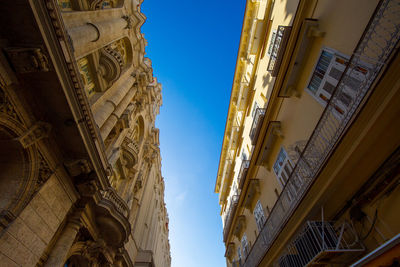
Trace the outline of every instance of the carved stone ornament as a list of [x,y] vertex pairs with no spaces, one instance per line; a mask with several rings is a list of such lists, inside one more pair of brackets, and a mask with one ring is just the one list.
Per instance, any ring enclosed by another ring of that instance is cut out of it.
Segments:
[[0,90],[0,113],[6,114],[8,116],[16,120],[17,121],[21,122],[21,121],[15,109],[7,95],[3,90]]
[[11,48],[6,48],[5,50],[14,68],[17,73],[45,72],[49,72],[50,66],[49,61],[47,55],[43,52],[42,48],[25,48],[13,47]]
[[32,126],[29,130],[19,137],[19,140],[23,147],[26,148],[37,142],[42,139],[48,137],[49,131],[50,133],[51,126],[50,124],[43,122],[37,122],[36,124]]
[[91,172],[93,168],[92,167],[90,163],[87,159],[79,159],[77,160],[66,162],[64,164],[69,174],[73,177],[77,176],[83,173],[83,174],[87,174]]
[[133,22],[132,15],[126,15],[121,17],[126,20],[127,24],[128,25],[124,28],[126,29],[131,29],[133,26]]
[[36,190],[39,190],[44,183],[48,180],[53,173],[53,170],[51,169],[46,161],[43,156],[39,153],[39,161],[40,159],[39,168],[39,172],[38,177],[36,183]]
[[99,71],[104,79],[108,82],[108,86],[110,86],[120,77],[124,65],[124,61],[122,56],[119,51],[115,50],[117,49],[112,49],[109,45],[100,50],[100,58],[99,62],[100,64]]
[[[96,241],[89,240],[85,241],[81,241],[75,242],[71,248],[69,253],[70,257],[77,255],[84,257],[88,262],[90,266],[113,266],[114,257],[116,253],[110,248],[106,246],[105,240],[99,239]],[[73,262],[73,257],[72,260]]]

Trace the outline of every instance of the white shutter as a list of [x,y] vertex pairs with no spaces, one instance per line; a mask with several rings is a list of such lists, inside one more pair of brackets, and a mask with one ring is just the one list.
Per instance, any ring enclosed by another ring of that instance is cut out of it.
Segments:
[[[308,90],[316,97],[318,101],[324,105],[326,105],[331,97],[348,63],[348,56],[343,55],[332,49],[323,49],[308,85]],[[362,63],[343,80],[345,85],[338,96],[337,104],[335,107],[336,115],[341,116],[346,113],[347,109],[353,100],[362,83],[366,78],[368,71],[367,64]]]
[[255,218],[257,227],[259,232],[260,232],[263,226],[265,221],[265,217],[264,213],[260,200],[258,200],[253,213]]

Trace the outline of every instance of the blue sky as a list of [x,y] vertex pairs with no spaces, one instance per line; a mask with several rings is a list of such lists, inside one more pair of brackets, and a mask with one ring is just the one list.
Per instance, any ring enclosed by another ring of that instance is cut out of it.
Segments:
[[170,237],[172,261],[172,267],[214,267],[225,266],[224,247],[222,240],[222,226],[219,214],[218,196],[214,192],[214,188],[235,66],[245,5],[244,0],[197,1],[193,0],[179,1],[155,1],[145,0],[142,5],[142,11],[148,18],[142,29],[148,42],[147,55],[153,62],[154,74],[163,86],[163,104],[156,125],[160,130],[160,136],[162,163],[162,171],[166,184],[166,201],[170,219]]

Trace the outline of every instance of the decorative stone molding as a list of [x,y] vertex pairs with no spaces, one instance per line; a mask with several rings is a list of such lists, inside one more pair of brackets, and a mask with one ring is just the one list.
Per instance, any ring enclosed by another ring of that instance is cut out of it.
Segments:
[[17,73],[45,72],[48,72],[50,69],[50,64],[48,58],[48,56],[44,53],[43,48],[37,48],[39,47],[31,48],[12,47],[4,49],[6,52],[10,60],[12,65]]
[[42,139],[48,137],[49,131],[50,133],[51,126],[50,124],[43,122],[38,122],[34,125],[26,132],[18,138],[23,147],[26,148],[32,145]]
[[138,40],[142,39],[143,37],[142,33],[141,32],[141,27],[144,23],[146,19],[145,15],[140,12],[136,10],[133,11],[133,16],[131,17],[132,23],[131,21],[132,26],[131,26],[134,30],[135,35]]

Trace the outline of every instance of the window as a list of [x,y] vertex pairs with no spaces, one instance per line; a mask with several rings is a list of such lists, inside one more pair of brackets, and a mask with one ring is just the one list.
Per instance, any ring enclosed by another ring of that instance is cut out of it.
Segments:
[[284,186],[288,180],[293,169],[293,164],[288,156],[288,155],[284,148],[282,147],[279,153],[276,161],[274,164],[273,169],[278,179],[282,186]]
[[238,260],[240,264],[242,256],[241,253],[241,249],[239,245],[238,247]]
[[244,160],[247,160],[247,155],[244,150],[243,148],[242,150],[241,158],[244,162]]
[[252,111],[251,116],[254,118],[256,111],[259,107],[258,103],[256,102],[255,101],[253,107]]
[[[312,74],[307,89],[321,104],[326,105],[331,97],[348,63],[348,57],[339,53],[332,49],[325,48],[323,49]],[[339,115],[343,115],[347,110],[361,85],[366,78],[368,71],[367,67],[359,65],[355,68],[345,80],[345,85],[342,89],[341,94],[338,95],[338,100],[335,104],[335,109]]]
[[271,38],[268,50],[268,55],[272,55],[271,54],[274,44],[276,36],[276,30],[272,32]]
[[249,252],[249,247],[247,237],[245,233],[244,232],[241,242],[243,250],[243,254],[244,258],[246,258]]
[[268,52],[270,59],[267,70],[270,72],[272,77],[276,77],[279,69],[284,51],[288,41],[289,36],[291,31],[291,27],[289,26],[285,26],[279,25],[277,31],[273,33],[271,37],[271,41]]
[[259,233],[264,225],[265,221],[265,217],[261,202],[259,199],[255,207],[253,212],[256,222]]

